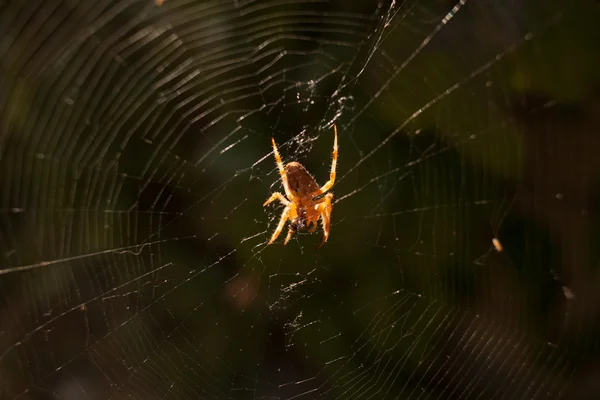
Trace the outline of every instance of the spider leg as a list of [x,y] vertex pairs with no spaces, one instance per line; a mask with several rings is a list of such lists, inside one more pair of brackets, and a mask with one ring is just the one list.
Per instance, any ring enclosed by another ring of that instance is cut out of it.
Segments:
[[286,238],[284,242],[284,246],[285,245],[288,243],[292,236],[294,232],[291,228],[288,231],[287,237]]
[[275,200],[277,199],[278,200],[283,204],[287,206],[290,202],[280,193],[275,191],[263,205],[263,207],[269,204]]
[[317,247],[317,249],[321,247],[325,244],[328,239],[330,232],[331,222],[331,215],[332,207],[331,200],[334,194],[330,193],[324,197],[321,203],[320,202],[318,206],[320,211],[321,220],[322,218],[323,234],[324,234],[322,243]]
[[280,221],[278,225],[271,238],[267,244],[268,245],[272,244],[277,238],[279,236],[285,225],[285,224],[289,218],[290,210],[291,212],[291,208],[290,206],[286,206],[286,207],[283,212],[282,212]]
[[272,137],[272,143],[274,155],[276,162],[281,178],[285,193],[287,197],[290,201],[294,201],[295,197],[291,191],[289,187],[288,181],[284,166],[275,141]]
[[318,226],[316,222],[311,222],[310,227],[307,231],[307,233],[311,233],[315,232]]
[[334,143],[332,157],[332,161],[329,181],[324,184],[316,193],[312,194],[313,197],[321,194],[331,189],[335,182],[336,176],[336,169],[338,154],[337,130],[336,125],[334,123]]
[[317,250],[318,249],[324,245],[327,241],[329,236],[330,230],[330,214],[326,211],[324,210],[321,215],[322,222],[323,228],[323,239],[321,243],[317,246]]

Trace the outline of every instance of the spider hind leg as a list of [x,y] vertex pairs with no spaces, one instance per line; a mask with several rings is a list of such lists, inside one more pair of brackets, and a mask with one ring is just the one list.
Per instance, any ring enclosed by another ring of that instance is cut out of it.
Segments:
[[336,170],[338,154],[337,128],[334,124],[334,143],[332,155],[332,161],[330,173],[330,177],[329,181],[324,184],[313,196],[317,196],[321,194],[326,192],[332,188],[335,182],[336,176]]
[[269,204],[275,200],[278,200],[283,204],[287,206],[290,202],[290,201],[285,198],[282,194],[278,192],[274,192],[269,198],[263,205],[263,207]]
[[290,201],[294,201],[295,197],[290,189],[287,176],[284,165],[279,152],[274,138],[272,138],[272,143],[273,151],[277,166],[282,182],[286,196]]

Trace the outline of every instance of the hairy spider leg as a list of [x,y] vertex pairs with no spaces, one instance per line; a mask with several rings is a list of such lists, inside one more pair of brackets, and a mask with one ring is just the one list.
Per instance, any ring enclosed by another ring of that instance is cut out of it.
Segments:
[[284,245],[288,245],[287,244],[292,237],[292,236],[294,232],[290,227],[288,230],[288,233],[284,242]]
[[329,181],[324,184],[316,193],[312,194],[314,197],[326,192],[331,189],[335,182],[336,176],[336,169],[338,154],[337,130],[337,128],[334,123],[334,141],[332,161],[330,173],[330,177]]
[[272,244],[275,241],[282,231],[285,225],[285,224],[289,218],[290,213],[292,213],[292,209],[294,206],[293,204],[289,204],[284,210],[282,213],[280,221],[277,227],[268,243],[268,245]]
[[274,192],[269,198],[263,205],[263,207],[269,204],[275,200],[279,200],[282,204],[287,205],[285,206],[289,205],[290,201],[285,198],[282,194],[278,192]]
[[272,137],[272,143],[274,155],[276,162],[281,178],[285,193],[287,197],[290,201],[294,201],[296,198],[291,191],[289,187],[288,181],[284,166],[275,141]]
[[332,203],[331,202],[333,195],[332,193],[328,193],[320,202],[317,207],[318,207],[322,221],[323,233],[323,240],[321,244],[317,248],[317,249],[323,246],[327,241],[329,236],[331,224],[330,220],[331,220]]

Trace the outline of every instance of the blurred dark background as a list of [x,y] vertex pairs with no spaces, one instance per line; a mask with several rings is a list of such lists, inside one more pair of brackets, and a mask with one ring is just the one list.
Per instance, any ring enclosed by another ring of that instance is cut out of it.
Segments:
[[[550,2],[538,0],[311,1],[307,0],[207,1],[196,0],[0,1],[0,399],[491,399],[600,398],[599,286],[600,118],[600,3],[593,1]],[[280,206],[261,207],[271,192],[282,190],[269,143],[274,136],[285,161],[300,161],[322,185],[329,177],[334,123],[338,127],[340,148],[330,240],[317,251],[323,233],[299,234],[284,248],[285,231],[275,245],[265,246],[283,211]]]

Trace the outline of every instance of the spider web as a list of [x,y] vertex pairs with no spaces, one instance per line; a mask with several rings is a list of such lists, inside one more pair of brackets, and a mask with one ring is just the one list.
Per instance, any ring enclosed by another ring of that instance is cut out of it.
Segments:
[[[590,1],[337,1],[305,0],[225,1],[158,0],[0,2],[0,380],[1,399],[170,399],[520,399],[593,396],[598,372],[598,319],[594,243],[598,137],[598,6]],[[279,206],[260,207],[272,191],[282,190],[269,142],[274,136],[285,161],[301,161],[322,185],[328,178],[335,123],[338,127],[340,147],[330,240],[317,251],[323,233],[299,234],[284,248],[282,240],[265,247],[283,209]]]

